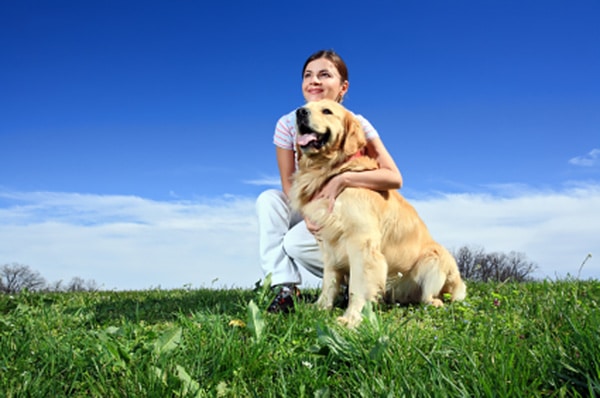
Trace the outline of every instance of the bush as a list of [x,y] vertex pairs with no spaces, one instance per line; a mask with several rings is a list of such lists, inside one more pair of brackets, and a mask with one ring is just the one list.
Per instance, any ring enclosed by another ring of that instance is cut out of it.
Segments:
[[48,284],[39,272],[33,270],[27,265],[16,263],[11,264],[6,264],[0,267],[0,293],[9,294],[16,294],[26,290],[33,292],[59,292],[64,291],[68,292],[89,291],[95,291],[100,290],[94,280],[85,280],[79,277],[74,277],[66,286],[62,286],[62,280]]
[[486,253],[481,248],[475,249],[464,246],[454,253],[462,277],[469,280],[486,282],[493,281],[503,282],[510,280],[516,282],[522,282],[534,280],[531,274],[538,268],[535,263],[528,261],[524,253],[512,252],[508,254],[496,252]]
[[0,292],[8,294],[18,293],[25,289],[33,291],[41,290],[46,284],[45,279],[36,271],[31,270],[29,266],[16,263],[11,264],[5,264],[0,269]]

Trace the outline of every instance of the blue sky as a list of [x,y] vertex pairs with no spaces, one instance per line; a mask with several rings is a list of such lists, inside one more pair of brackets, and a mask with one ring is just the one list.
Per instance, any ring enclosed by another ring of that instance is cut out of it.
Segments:
[[277,118],[303,103],[300,83],[302,62],[317,49],[332,48],[343,56],[350,70],[350,90],[344,105],[371,120],[394,157],[406,181],[401,193],[413,202],[436,237],[451,249],[466,245],[482,246],[486,251],[520,251],[539,266],[539,278],[575,274],[588,253],[592,254],[582,271],[582,276],[600,278],[600,55],[600,3],[593,1],[461,1],[288,2],[98,1],[37,1],[3,2],[0,12],[0,263],[26,263],[51,281],[78,276],[95,280],[107,289],[223,285],[250,286],[262,276],[258,265],[253,201],[262,190],[278,184],[272,136]]

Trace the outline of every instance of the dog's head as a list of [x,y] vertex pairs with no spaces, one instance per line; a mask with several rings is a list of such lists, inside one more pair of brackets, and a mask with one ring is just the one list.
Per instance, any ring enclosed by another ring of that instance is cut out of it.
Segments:
[[326,158],[332,160],[352,156],[363,149],[366,144],[365,134],[359,122],[354,115],[337,102],[327,99],[314,102],[310,102],[296,111],[298,157],[305,156],[309,158]]

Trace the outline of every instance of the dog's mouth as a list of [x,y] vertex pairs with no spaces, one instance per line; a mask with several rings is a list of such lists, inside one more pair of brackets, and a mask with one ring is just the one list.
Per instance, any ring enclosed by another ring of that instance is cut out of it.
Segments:
[[299,134],[297,138],[297,142],[299,146],[303,151],[312,148],[318,150],[322,148],[328,141],[331,133],[329,129],[324,133],[318,132],[312,129],[306,124],[303,123],[299,125]]

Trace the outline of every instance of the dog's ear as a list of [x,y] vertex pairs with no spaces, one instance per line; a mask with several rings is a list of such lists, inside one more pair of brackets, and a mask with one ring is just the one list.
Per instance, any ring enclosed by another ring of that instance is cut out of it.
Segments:
[[299,145],[296,142],[295,146],[295,150],[296,162],[298,163],[300,160],[302,156],[302,151]]
[[350,112],[346,111],[344,120],[345,138],[342,147],[346,156],[351,156],[355,154],[361,150],[366,146],[366,139],[364,131],[360,123],[356,117]]

